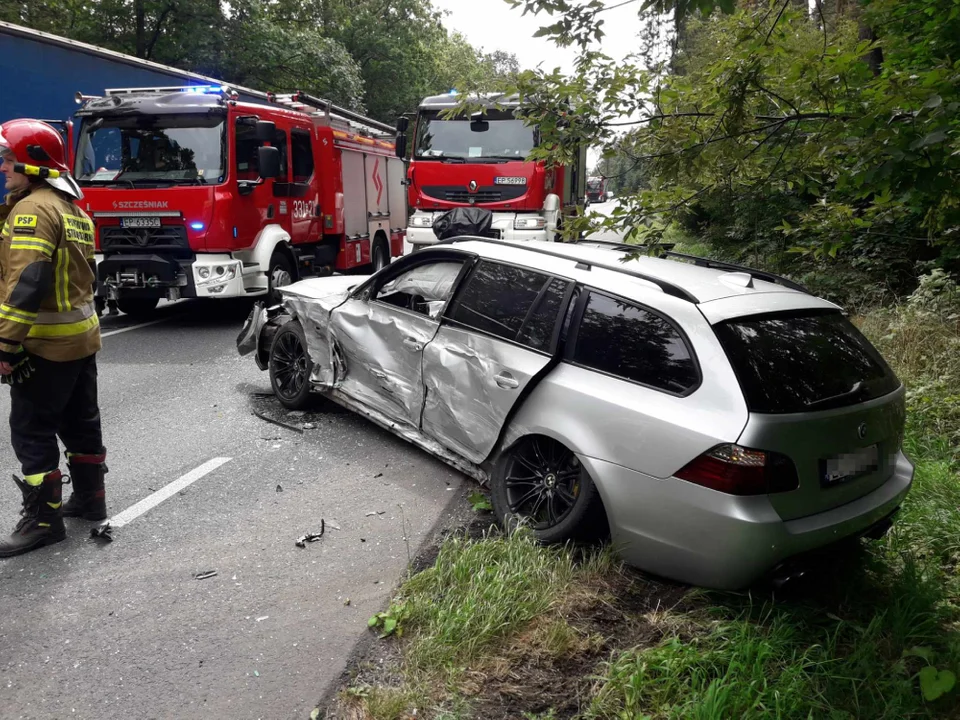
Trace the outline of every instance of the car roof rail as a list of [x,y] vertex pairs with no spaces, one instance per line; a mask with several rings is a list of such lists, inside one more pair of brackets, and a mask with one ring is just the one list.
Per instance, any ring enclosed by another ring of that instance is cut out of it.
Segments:
[[571,244],[596,244],[626,251],[648,250],[651,248],[662,248],[668,251],[675,247],[675,243],[636,244],[589,238],[584,238],[573,241]]
[[808,294],[812,294],[808,289],[799,283],[774,273],[755,269],[746,266],[684,253],[667,250],[660,253],[660,257],[675,258],[689,261],[700,267],[744,273],[754,278],[777,284],[787,288]]
[[535,253],[574,262],[577,269],[589,270],[594,267],[615,272],[640,279],[653,284],[660,288],[663,293],[695,304],[700,303],[696,297],[680,286],[660,278],[623,267],[604,263],[599,263],[585,260],[542,248],[536,248],[521,242],[513,242],[477,236],[460,236],[455,238],[447,239],[437,244],[453,244],[463,242],[481,242],[524,250]]

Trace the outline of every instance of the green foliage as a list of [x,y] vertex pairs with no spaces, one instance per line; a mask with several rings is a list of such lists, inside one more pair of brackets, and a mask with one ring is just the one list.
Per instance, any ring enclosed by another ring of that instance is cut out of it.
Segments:
[[[793,0],[742,3],[734,13],[730,3],[660,0],[642,3],[639,25],[663,22],[655,13],[677,9],[673,56],[657,65],[615,61],[594,49],[602,34],[604,3],[560,0],[506,0],[525,11],[546,10],[555,13],[543,34],[562,44],[579,48],[575,74],[539,71],[520,73],[516,88],[529,104],[528,118],[539,124],[546,142],[536,155],[563,163],[585,142],[601,149],[603,161],[615,163],[613,175],[629,179],[616,187],[630,192],[621,215],[593,220],[594,226],[626,233],[643,224],[646,241],[657,241],[659,230],[678,222],[705,233],[723,255],[760,257],[761,263],[800,276],[828,277],[825,290],[840,301],[872,301],[912,291],[918,271],[930,260],[949,270],[960,269],[960,36],[960,0],[873,0],[838,4],[825,15]],[[837,265],[845,278],[828,282]],[[866,298],[856,296],[860,286],[870,290]]]
[[488,512],[493,510],[492,505],[488,496],[480,491],[475,491],[468,497],[468,501],[475,512]]
[[501,52],[483,54],[458,34],[448,32],[441,23],[442,17],[430,0],[237,0],[226,3],[197,2],[190,0],[21,0],[0,5],[0,19],[102,46],[150,60],[262,90],[286,91],[303,90],[386,122],[414,109],[424,96],[448,91],[452,87],[466,85],[487,86],[519,70],[515,56]]

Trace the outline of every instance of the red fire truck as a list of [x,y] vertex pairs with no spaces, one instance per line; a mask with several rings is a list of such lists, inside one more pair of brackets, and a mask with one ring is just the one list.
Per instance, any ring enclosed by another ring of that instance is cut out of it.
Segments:
[[593,203],[601,203],[606,201],[606,182],[605,178],[598,176],[588,177],[586,189],[586,197],[588,202]]
[[[432,229],[434,220],[441,214],[455,207],[474,206],[489,209],[493,212],[492,229],[501,239],[522,240],[554,240],[563,217],[583,203],[586,177],[586,146],[582,149],[578,161],[569,166],[547,168],[544,162],[529,162],[525,158],[539,142],[537,130],[524,124],[514,113],[519,104],[516,98],[491,93],[482,98],[484,110],[470,117],[442,117],[441,113],[458,105],[460,99],[456,93],[425,98],[419,106],[412,136],[413,146],[407,173],[408,202],[413,210],[407,229],[407,240],[416,247],[437,242]],[[397,152],[400,157],[406,156],[408,118],[400,118],[397,127]]]
[[86,195],[81,203],[97,224],[99,300],[116,299],[119,309],[130,314],[149,313],[162,298],[276,296],[276,288],[309,274],[332,271],[377,270],[402,253],[406,211],[403,162],[395,157],[392,128],[304,94],[264,95],[265,105],[240,102],[236,93],[225,87],[107,89],[103,97],[79,97],[82,106],[77,116],[74,175]]

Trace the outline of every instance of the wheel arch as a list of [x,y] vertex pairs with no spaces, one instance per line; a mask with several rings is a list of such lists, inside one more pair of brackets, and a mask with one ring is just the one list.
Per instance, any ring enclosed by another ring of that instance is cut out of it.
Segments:
[[252,259],[261,269],[265,277],[269,277],[269,269],[270,260],[278,249],[285,254],[290,261],[295,275],[298,275],[296,258],[290,245],[291,235],[278,224],[271,224],[263,228],[258,234]]

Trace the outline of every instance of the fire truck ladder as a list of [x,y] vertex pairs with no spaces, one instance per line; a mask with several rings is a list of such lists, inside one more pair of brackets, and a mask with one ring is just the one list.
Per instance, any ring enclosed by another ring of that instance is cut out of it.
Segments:
[[375,136],[380,136],[387,134],[392,136],[395,131],[391,126],[335,105],[329,101],[309,95],[300,91],[288,94],[280,94],[268,92],[267,97],[270,102],[304,113],[312,113],[316,110],[322,111],[328,118],[332,117],[351,121],[358,124]]

